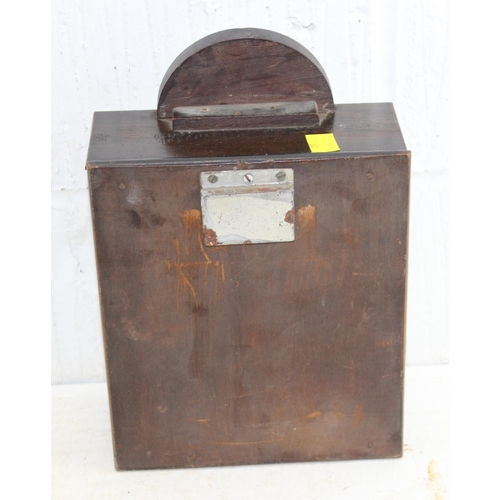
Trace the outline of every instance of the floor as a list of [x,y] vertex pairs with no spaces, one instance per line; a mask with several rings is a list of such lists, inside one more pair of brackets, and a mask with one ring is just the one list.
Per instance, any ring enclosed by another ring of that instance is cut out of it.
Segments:
[[369,460],[193,469],[126,472],[117,472],[114,467],[106,384],[57,385],[52,387],[52,499],[126,499],[262,500],[320,500],[324,499],[347,500],[444,500],[448,498],[448,365],[408,367],[406,371],[404,440],[404,457],[399,459]]

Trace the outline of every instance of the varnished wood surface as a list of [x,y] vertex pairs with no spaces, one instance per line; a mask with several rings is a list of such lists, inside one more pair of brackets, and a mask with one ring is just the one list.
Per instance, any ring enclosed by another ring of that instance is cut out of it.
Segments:
[[202,107],[198,106],[178,107],[173,110],[172,131],[185,131],[244,130],[260,130],[266,132],[272,129],[300,129],[304,127],[311,131],[320,129],[320,117],[318,113],[316,102],[312,101],[293,102],[274,102],[262,104],[239,104]]
[[[393,497],[394,500],[447,500],[449,460],[449,384],[448,365],[410,366],[405,369],[404,456],[396,459],[326,462],[264,466],[223,468],[215,467],[202,470],[184,470],[178,473],[139,471],[131,473],[116,473],[113,466],[107,389],[102,383],[56,385],[52,387],[52,492],[51,500],[122,500],[128,497],[140,499],[197,500],[246,499],[299,500],[310,499],[361,500]],[[482,486],[486,493],[478,498],[489,498],[494,485]],[[495,458],[494,454],[490,460],[493,467]]]
[[[144,111],[95,112],[87,161],[89,167],[109,163],[123,164],[127,162],[139,164],[166,163],[178,163],[178,158],[191,159],[205,159],[222,157],[271,156],[302,155],[316,158],[322,155],[311,154],[305,138],[307,131],[229,132],[172,134],[161,130],[154,109]],[[366,154],[382,152],[405,152],[406,148],[392,103],[372,103],[368,104],[338,104],[334,120],[328,129],[334,133],[341,151],[330,155],[337,156]]]
[[[203,245],[200,212],[199,174],[206,166],[189,162],[139,167],[111,162],[112,168],[91,168],[89,174],[117,469],[187,467],[401,456],[402,450],[402,423],[409,170],[409,153],[365,156],[318,155],[312,160],[307,154],[280,160],[280,166],[295,169],[296,242],[209,248]],[[136,111],[142,139],[154,117]],[[242,168],[238,157],[210,165],[210,169]],[[273,168],[274,158],[260,158],[248,168]],[[350,121],[349,135],[367,134],[367,129]],[[374,105],[372,110],[388,109],[388,105]],[[387,128],[379,126],[376,133],[387,133]],[[370,121],[370,114],[356,123]]]
[[196,42],[180,54],[167,71],[160,86],[157,118],[164,119],[172,118],[172,109],[179,106],[205,106],[223,104],[241,104],[315,100],[320,112],[331,114],[335,111],[332,94],[326,74],[314,56],[296,41],[276,32],[253,28],[244,28],[221,31],[210,35]]

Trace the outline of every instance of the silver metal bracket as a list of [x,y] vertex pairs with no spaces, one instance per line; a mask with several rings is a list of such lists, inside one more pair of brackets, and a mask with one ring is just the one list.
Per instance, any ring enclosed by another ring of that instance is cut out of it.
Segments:
[[294,186],[294,170],[289,169],[280,169],[231,170],[206,172],[200,173],[201,191],[201,201],[204,241],[206,246],[283,242],[295,241]]

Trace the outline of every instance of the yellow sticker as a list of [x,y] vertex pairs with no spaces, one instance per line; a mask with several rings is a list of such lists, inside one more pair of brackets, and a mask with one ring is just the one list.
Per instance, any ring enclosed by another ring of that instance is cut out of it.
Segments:
[[324,134],[317,134],[305,135],[307,142],[312,153],[319,153],[340,151],[340,149],[333,134],[334,133],[328,133]]

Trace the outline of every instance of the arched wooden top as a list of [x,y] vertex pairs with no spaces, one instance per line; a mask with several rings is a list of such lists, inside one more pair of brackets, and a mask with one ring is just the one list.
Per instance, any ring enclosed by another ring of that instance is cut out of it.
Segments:
[[[286,113],[285,106],[271,106],[271,104],[288,103],[295,103],[295,108],[310,109],[315,102],[320,121],[324,121],[333,115],[335,109],[332,95],[327,77],[322,67],[313,55],[299,43],[283,35],[267,30],[247,28],[222,31],[203,38],[186,49],[179,55],[166,72],[160,87],[158,98],[157,116],[159,120],[172,120],[174,108],[189,109],[191,113],[195,107],[211,106],[215,109],[227,105],[268,104],[267,109],[273,109],[275,113]],[[265,112],[266,106],[256,112],[261,115]]]

